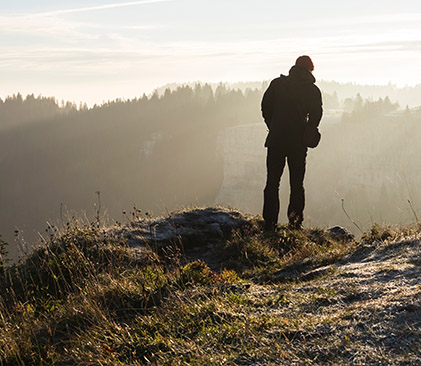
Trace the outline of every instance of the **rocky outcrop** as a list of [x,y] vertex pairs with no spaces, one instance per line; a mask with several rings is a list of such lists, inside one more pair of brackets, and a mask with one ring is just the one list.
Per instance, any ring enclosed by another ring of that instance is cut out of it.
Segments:
[[129,245],[133,247],[141,247],[147,245],[157,248],[161,248],[172,243],[182,243],[184,247],[198,247],[211,244],[212,242],[229,239],[234,230],[240,230],[250,225],[250,218],[238,211],[219,207],[212,207],[210,208],[200,208],[172,213],[167,216],[154,219],[145,219],[132,222],[120,229],[113,229],[116,235],[121,235],[127,240]]

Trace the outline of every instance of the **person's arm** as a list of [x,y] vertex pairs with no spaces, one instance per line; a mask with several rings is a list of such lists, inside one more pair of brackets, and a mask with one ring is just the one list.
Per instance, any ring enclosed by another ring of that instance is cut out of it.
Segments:
[[319,126],[323,113],[322,102],[322,98],[320,90],[315,86],[313,90],[313,92],[310,105],[309,106],[308,120],[308,124],[312,126],[317,128]]
[[261,104],[261,108],[262,114],[264,121],[269,129],[270,129],[270,123],[272,116],[274,99],[275,89],[274,85],[274,81],[272,81],[267,89],[264,94],[262,100]]

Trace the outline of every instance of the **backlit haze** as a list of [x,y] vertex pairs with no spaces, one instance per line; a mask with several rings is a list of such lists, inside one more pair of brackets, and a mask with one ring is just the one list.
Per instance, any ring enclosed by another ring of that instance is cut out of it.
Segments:
[[5,1],[0,2],[0,98],[15,93],[53,96],[60,100],[83,101],[90,105],[117,98],[130,98],[151,92],[154,88],[173,82],[204,81],[209,82],[267,80],[287,71],[298,55],[309,54],[315,62],[317,79],[372,84],[414,85],[421,82],[421,3],[417,1],[390,1],[374,2],[358,0],[350,2],[337,1],[221,0],[149,0],[139,1],[81,0],[69,1],[24,0],[15,2]]

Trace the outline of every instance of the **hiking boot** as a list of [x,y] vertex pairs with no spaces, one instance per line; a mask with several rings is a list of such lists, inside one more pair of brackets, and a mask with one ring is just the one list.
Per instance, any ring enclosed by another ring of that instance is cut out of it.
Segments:
[[288,229],[293,230],[302,230],[303,228],[302,223],[298,222],[290,222],[288,225]]
[[275,232],[276,230],[276,223],[274,222],[266,221],[264,225],[264,231],[267,232]]

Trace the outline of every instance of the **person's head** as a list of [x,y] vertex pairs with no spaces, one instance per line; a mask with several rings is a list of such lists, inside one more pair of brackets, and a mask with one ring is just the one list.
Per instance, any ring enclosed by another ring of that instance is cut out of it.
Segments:
[[310,57],[306,55],[305,55],[298,57],[295,64],[296,66],[300,66],[305,68],[309,71],[312,72],[314,69],[314,65]]

